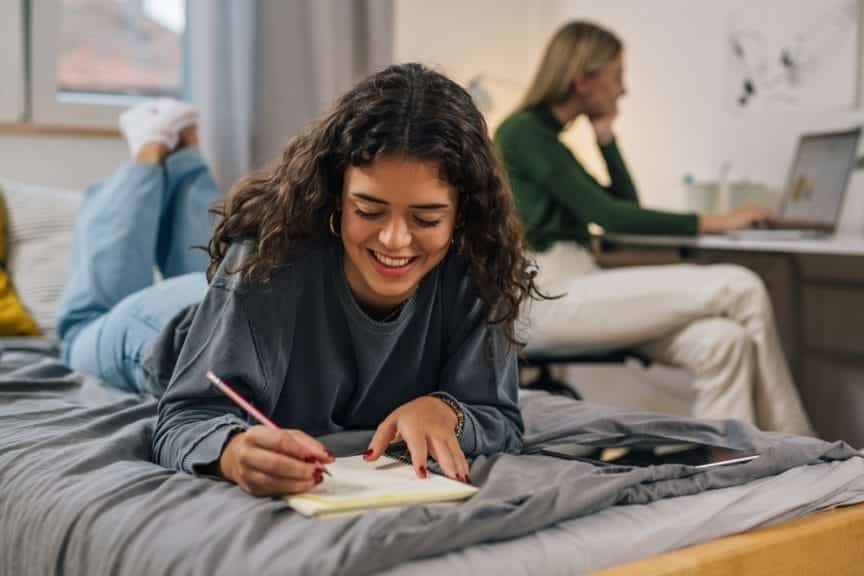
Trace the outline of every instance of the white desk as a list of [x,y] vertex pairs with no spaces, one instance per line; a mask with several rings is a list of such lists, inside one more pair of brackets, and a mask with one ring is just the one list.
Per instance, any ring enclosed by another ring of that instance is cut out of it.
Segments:
[[838,236],[820,239],[786,241],[740,240],[722,235],[711,235],[690,237],[624,235],[607,235],[606,239],[612,243],[633,246],[677,247],[754,252],[864,256],[864,236]]
[[603,241],[610,254],[632,252],[629,261],[637,261],[643,253],[647,263],[657,263],[658,259],[651,251],[663,250],[665,262],[734,263],[748,267],[762,277],[771,297],[783,346],[806,407],[818,432],[826,439],[844,439],[859,448],[864,447],[864,236],[851,236],[793,241],[770,241],[738,240],[724,236],[676,237],[609,235]]

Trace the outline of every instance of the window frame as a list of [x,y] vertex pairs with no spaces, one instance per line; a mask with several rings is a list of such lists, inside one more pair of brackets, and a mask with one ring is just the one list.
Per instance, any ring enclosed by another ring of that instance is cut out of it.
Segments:
[[[30,56],[30,121],[37,124],[94,128],[116,127],[118,118],[121,112],[147,98],[133,95],[106,95],[92,94],[86,95],[60,94],[57,78],[58,49],[62,8],[60,0],[27,0],[30,10],[29,52]],[[184,62],[183,69],[184,77],[186,72]]]

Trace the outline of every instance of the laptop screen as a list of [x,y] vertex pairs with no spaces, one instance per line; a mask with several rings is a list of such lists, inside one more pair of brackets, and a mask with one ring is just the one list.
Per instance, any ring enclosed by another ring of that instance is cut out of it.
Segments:
[[855,164],[860,129],[841,132],[805,135],[801,137],[795,159],[792,165],[779,216],[779,220],[811,223],[835,227],[845,196],[850,174]]

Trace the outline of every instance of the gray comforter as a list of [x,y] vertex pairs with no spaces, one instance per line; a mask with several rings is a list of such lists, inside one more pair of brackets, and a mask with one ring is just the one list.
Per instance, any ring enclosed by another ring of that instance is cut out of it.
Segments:
[[[410,560],[437,555],[480,543],[516,538],[570,518],[589,514],[617,504],[646,502],[744,483],[797,466],[861,456],[847,445],[759,432],[738,422],[693,420],[630,412],[544,395],[526,395],[521,404],[527,427],[526,451],[535,451],[540,445],[569,442],[599,445],[640,441],[698,440],[734,448],[758,448],[764,455],[750,463],[701,471],[675,464],[648,468],[596,468],[588,464],[533,455],[503,455],[474,461],[469,475],[482,489],[471,501],[459,507],[422,506],[325,520],[303,518],[279,500],[253,498],[223,481],[186,475],[159,467],[150,461],[150,444],[156,400],[108,390],[46,358],[35,363],[9,354],[2,356],[7,372],[0,377],[0,574],[366,574]],[[363,450],[369,434],[354,433],[323,439],[339,455]]]

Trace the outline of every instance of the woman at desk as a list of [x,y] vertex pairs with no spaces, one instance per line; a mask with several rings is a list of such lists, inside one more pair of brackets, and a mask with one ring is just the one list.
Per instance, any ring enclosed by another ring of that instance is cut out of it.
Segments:
[[[548,294],[564,294],[561,299],[532,303],[528,313],[528,346],[549,345],[636,347],[657,361],[686,368],[691,373],[697,396],[693,414],[701,417],[734,418],[754,423],[761,428],[808,435],[813,433],[787,366],[776,331],[770,301],[760,278],[742,267],[726,265],[671,265],[600,271],[584,246],[589,240],[589,226],[595,223],[610,233],[688,235],[748,227],[769,217],[768,210],[751,205],[723,214],[686,214],[651,210],[640,207],[638,195],[615,141],[612,125],[617,113],[617,100],[626,93],[623,78],[623,44],[613,33],[592,23],[577,21],[564,25],[550,41],[534,79],[520,107],[500,125],[494,136],[505,162],[528,243],[534,248],[541,274],[540,285]],[[560,133],[582,114],[591,122],[612,183],[607,188],[594,179],[559,138]]]

